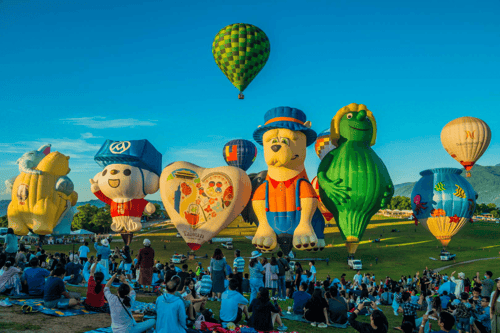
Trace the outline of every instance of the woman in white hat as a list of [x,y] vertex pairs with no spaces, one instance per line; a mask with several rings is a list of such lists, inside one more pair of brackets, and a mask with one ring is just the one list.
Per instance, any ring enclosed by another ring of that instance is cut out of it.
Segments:
[[145,286],[145,291],[148,292],[150,287],[152,292],[152,283],[154,260],[155,252],[151,247],[151,243],[149,239],[144,239],[143,243],[145,247],[139,250],[138,258],[138,262],[137,264],[140,268],[140,272],[138,282],[141,285]]
[[108,239],[103,239],[101,240],[101,244],[100,246],[98,240],[94,243],[94,247],[97,251],[97,255],[101,255],[101,262],[100,262],[104,267],[105,268],[107,273],[104,275],[108,276],[109,274],[109,257],[111,253],[111,249],[110,248]]
[[251,254],[251,259],[249,263],[249,267],[250,277],[249,281],[251,290],[250,303],[252,303],[253,299],[256,298],[260,288],[264,286],[263,280],[265,271],[262,265],[257,258],[263,254],[258,251],[253,251]]

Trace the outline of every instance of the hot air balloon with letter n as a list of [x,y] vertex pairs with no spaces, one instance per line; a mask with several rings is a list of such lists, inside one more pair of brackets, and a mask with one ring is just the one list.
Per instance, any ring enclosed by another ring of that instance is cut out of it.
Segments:
[[372,112],[363,104],[353,103],[345,107],[341,108],[333,118],[331,124],[331,141],[337,148],[329,152],[323,159],[318,169],[318,177],[320,196],[325,207],[333,214],[342,236],[346,240],[346,244],[350,257],[353,257],[365,230],[372,216],[380,209],[385,207],[390,201],[394,193],[393,183],[383,162],[371,148],[375,143],[377,131],[376,122]]
[[245,171],[248,170],[255,160],[257,156],[257,147],[250,141],[242,139],[232,140],[225,144],[223,151],[223,155],[224,159],[229,166],[234,166],[239,168]]
[[268,38],[264,32],[257,27],[250,24],[237,23],[227,26],[220,30],[213,41],[212,52],[216,63],[221,70],[235,87],[240,91],[239,95],[239,99],[244,99],[243,92],[265,65],[270,55],[270,43]]
[[144,199],[145,195],[157,193],[159,186],[159,179],[161,171],[162,156],[148,140],[140,140],[120,141],[106,140],[94,158],[97,163],[104,169],[90,180],[92,193],[100,200],[111,206],[110,212],[112,219],[111,229],[116,232],[120,232],[125,243],[129,245],[133,237],[133,233],[142,229],[141,218],[143,214],[152,215],[156,209],[153,204]]
[[467,177],[471,176],[470,171],[479,158],[482,156],[489,146],[491,139],[491,131],[488,125],[480,119],[472,117],[461,117],[449,122],[443,129],[441,133],[441,141],[443,146],[448,153],[465,168]]
[[411,196],[411,204],[414,215],[422,225],[432,233],[441,243],[444,247],[448,245],[452,237],[472,218],[475,208],[477,195],[473,188],[467,180],[461,176],[462,170],[454,168],[437,168],[420,172],[422,177],[414,186]]

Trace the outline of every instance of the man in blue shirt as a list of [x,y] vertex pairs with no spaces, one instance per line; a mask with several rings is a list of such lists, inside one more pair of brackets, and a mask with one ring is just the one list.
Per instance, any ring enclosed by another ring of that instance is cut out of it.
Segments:
[[311,281],[315,283],[316,281],[316,269],[314,265],[315,265],[315,261],[314,260],[310,260],[312,261],[309,261],[310,271],[312,276],[312,280]]
[[356,275],[353,278],[353,287],[356,282],[359,287],[362,284],[363,276],[362,276],[360,271],[358,270]]
[[447,291],[443,291],[443,295],[441,296],[440,297],[441,301],[441,305],[443,309],[446,309],[448,304],[450,300],[450,298]]
[[64,267],[58,265],[53,272],[52,276],[48,278],[45,284],[44,293],[44,306],[48,308],[52,308],[65,309],[69,307],[73,307],[81,303],[76,299],[71,297],[71,295],[66,291],[65,286],[63,280],[66,272]]
[[83,279],[83,277],[81,273],[83,269],[83,267],[80,263],[68,262],[65,267],[67,276],[64,280],[69,282],[68,283],[70,284],[77,285],[81,283]]
[[293,308],[294,314],[298,314],[303,315],[304,313],[304,306],[311,297],[311,295],[306,292],[308,285],[305,283],[301,283],[299,289],[299,291],[294,292],[293,297],[294,303]]
[[229,282],[229,289],[223,292],[221,297],[222,299],[220,311],[220,319],[225,323],[234,322],[232,323],[236,324],[242,319],[242,315],[244,312],[247,321],[250,317],[247,306],[249,301],[237,291],[239,283],[238,280],[233,278]]
[[491,331],[490,309],[489,305],[490,301],[490,296],[483,296],[481,300],[481,312],[477,313],[476,316],[477,320],[474,322],[478,330],[482,333],[486,333]]
[[30,260],[30,264],[31,268],[25,269],[23,273],[21,278],[21,282],[27,286],[29,291],[28,294],[32,296],[43,296],[44,292],[45,284],[45,278],[49,276],[50,272],[47,270],[39,267],[39,260],[35,257]]
[[156,309],[157,313],[156,330],[157,333],[184,333],[187,331],[186,320],[186,313],[184,303],[180,298],[174,295],[177,289],[177,285],[175,281],[169,281],[166,285],[167,294],[164,294],[158,297],[156,301]]
[[88,246],[88,242],[87,241],[83,244],[85,245],[80,246],[79,250],[78,250],[80,262],[83,265],[88,259],[87,257],[90,250]]
[[241,257],[241,251],[237,249],[235,252],[235,258],[233,262],[233,267],[236,271],[236,279],[237,277],[239,283],[238,290],[241,293],[243,293],[242,288],[243,274],[245,267],[245,259]]

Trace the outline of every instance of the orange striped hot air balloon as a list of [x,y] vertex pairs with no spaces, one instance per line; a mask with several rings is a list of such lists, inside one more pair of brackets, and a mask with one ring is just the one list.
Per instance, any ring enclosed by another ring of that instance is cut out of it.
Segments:
[[462,117],[451,121],[444,127],[441,133],[441,141],[443,146],[448,153],[465,168],[467,177],[470,177],[470,171],[476,162],[484,153],[490,144],[491,138],[491,131],[488,125],[480,119],[472,117]]

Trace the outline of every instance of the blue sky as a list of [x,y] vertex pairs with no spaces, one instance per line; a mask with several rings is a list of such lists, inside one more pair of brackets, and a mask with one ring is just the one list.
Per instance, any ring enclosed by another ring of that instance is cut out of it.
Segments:
[[[263,123],[264,112],[276,106],[292,106],[302,109],[318,133],[327,128],[338,109],[352,102],[366,104],[376,117],[379,133],[374,149],[385,163],[395,184],[418,180],[420,171],[428,168],[460,166],[441,147],[440,132],[445,123],[462,116],[475,116],[487,122],[494,133],[489,149],[479,161],[480,166],[500,164],[500,143],[497,135],[500,124],[499,108],[500,30],[498,1],[421,1],[408,3],[400,1],[153,1],[26,1],[2,0],[0,6],[0,181],[18,175],[16,160],[23,153],[50,142],[54,149],[70,156],[71,177],[82,201],[93,199],[88,180],[101,170],[92,158],[106,139],[120,140],[147,139],[163,154],[163,165],[183,159],[206,167],[225,165],[221,151],[225,142],[238,138],[252,139],[253,130]],[[211,52],[212,39],[223,26],[238,22],[254,24],[264,30],[271,42],[271,55],[265,67],[245,92],[245,100],[237,100],[237,91],[217,67]],[[305,165],[311,179],[315,175],[319,161],[311,145]],[[266,168],[259,145],[259,156],[248,172],[257,172]],[[160,200],[158,193],[148,198]],[[4,193],[0,199],[9,199]]]

